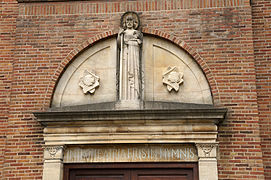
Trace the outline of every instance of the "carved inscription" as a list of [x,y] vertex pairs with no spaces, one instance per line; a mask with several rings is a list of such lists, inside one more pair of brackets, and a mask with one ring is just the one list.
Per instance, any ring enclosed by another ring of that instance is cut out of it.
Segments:
[[65,163],[82,162],[169,162],[176,161],[180,162],[189,161],[197,161],[198,159],[195,147],[189,144],[187,145],[126,145],[128,146],[123,145],[101,146],[97,146],[95,145],[91,146],[69,147],[65,153],[64,160]]

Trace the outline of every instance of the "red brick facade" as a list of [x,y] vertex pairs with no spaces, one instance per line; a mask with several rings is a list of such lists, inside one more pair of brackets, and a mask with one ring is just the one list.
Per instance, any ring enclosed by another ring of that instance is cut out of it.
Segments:
[[0,68],[0,178],[5,179],[42,179],[43,147],[42,126],[36,122],[32,113],[36,111],[44,111],[49,108],[55,86],[61,74],[78,53],[100,40],[107,37],[116,35],[119,29],[119,20],[124,11],[131,10],[138,12],[142,22],[142,33],[155,35],[169,40],[186,50],[199,64],[205,73],[211,87],[215,106],[229,108],[228,118],[219,126],[219,148],[218,163],[219,179],[271,179],[271,112],[270,108],[271,96],[270,90],[271,66],[270,59],[271,51],[270,47],[271,39],[271,2],[267,0],[206,0],[177,0],[99,1],[40,2],[3,0],[0,3]]
[[271,63],[270,59],[271,53],[270,45],[271,39],[271,1],[267,0],[262,1],[260,0],[254,0],[252,4],[252,13],[253,17],[252,21],[254,45],[254,52],[255,66],[256,76],[257,94],[257,98],[259,113],[259,120],[261,140],[261,144],[262,150],[265,175],[265,179],[271,179],[271,151],[270,153],[271,145],[271,120],[270,122],[271,116],[270,106],[271,100],[271,70]]
[[13,163],[6,159],[5,160],[5,155],[11,152],[13,150],[6,150],[7,141],[7,137],[10,132],[8,128],[8,124],[9,112],[11,103],[10,99],[11,91],[11,87],[13,70],[14,52],[15,46],[16,20],[18,13],[18,3],[15,1],[10,1],[6,2],[0,2],[0,22],[1,26],[0,31],[0,69],[1,67],[0,74],[0,132],[0,177],[4,177],[4,167],[6,162]]

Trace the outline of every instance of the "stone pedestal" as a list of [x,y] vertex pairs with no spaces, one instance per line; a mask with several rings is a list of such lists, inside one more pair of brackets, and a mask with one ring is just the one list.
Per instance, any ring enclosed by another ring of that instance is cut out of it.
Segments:
[[136,100],[119,100],[116,104],[115,108],[117,109],[121,109],[123,110],[128,109],[126,110],[137,109],[142,109],[143,103],[143,102],[138,99],[134,99]]
[[44,150],[44,163],[43,176],[43,180],[62,180],[63,178],[63,158],[64,146],[46,146]]
[[218,180],[217,163],[217,151],[216,153],[218,143],[198,143],[196,145],[198,152],[199,162],[198,160],[199,166],[199,180]]

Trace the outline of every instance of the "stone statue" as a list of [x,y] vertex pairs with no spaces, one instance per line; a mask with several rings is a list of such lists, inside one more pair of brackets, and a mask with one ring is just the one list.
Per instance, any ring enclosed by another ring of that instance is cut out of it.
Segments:
[[120,51],[119,62],[120,67],[119,68],[119,101],[139,101],[141,97],[141,76],[140,72],[141,68],[140,57],[140,49],[141,49],[143,34],[138,30],[139,24],[139,18],[136,12],[127,12],[122,15],[121,22],[121,28],[118,34],[117,40]]

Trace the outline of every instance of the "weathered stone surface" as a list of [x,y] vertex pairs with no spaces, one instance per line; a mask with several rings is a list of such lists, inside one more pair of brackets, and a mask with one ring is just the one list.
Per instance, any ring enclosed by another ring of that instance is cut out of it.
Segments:
[[[161,101],[178,102],[189,103],[208,104],[212,104],[212,98],[210,89],[207,81],[204,75],[196,62],[184,51],[171,43],[154,37],[144,36],[143,53],[142,57],[144,65],[144,92],[145,100],[150,101]],[[177,92],[173,91],[170,94],[163,84],[162,78],[165,71],[169,66],[172,67],[178,67],[178,71],[182,72],[183,78],[183,82]]]
[[45,161],[44,164],[43,169],[43,173],[42,180],[62,180],[63,178],[63,163],[59,160],[51,160],[53,161],[47,160],[49,161]]
[[[96,45],[89,49],[88,49],[76,58],[69,66],[60,79],[55,91],[52,103],[52,107],[70,106],[87,104],[101,102],[106,102],[115,101],[117,96],[116,80],[116,42],[115,38],[113,38],[96,44]],[[96,88],[94,95],[86,94],[82,93],[82,89],[78,84],[86,69],[100,77],[100,83],[98,88]]]

